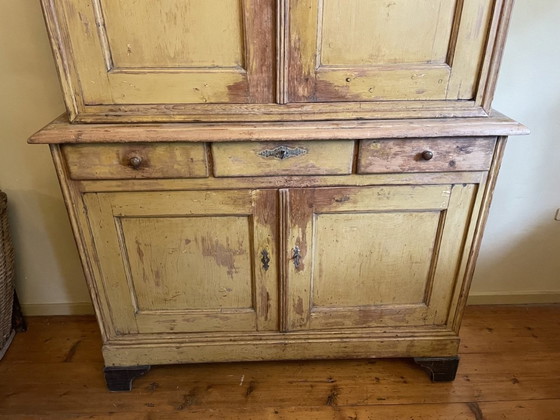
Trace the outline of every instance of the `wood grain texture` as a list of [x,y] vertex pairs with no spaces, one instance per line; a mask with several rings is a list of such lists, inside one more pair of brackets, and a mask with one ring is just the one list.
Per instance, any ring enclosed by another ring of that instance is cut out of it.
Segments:
[[233,191],[96,194],[86,194],[84,198],[93,239],[98,271],[94,276],[102,304],[111,315],[105,321],[117,335],[145,333],[225,331],[246,331],[276,328],[277,311],[276,292],[276,266],[264,271],[258,268],[262,250],[266,248],[272,257],[276,258],[274,226],[267,218],[275,218],[275,196],[273,191]]
[[410,417],[428,419],[507,419],[556,420],[560,415],[560,390],[557,385],[560,374],[558,359],[560,308],[556,305],[546,306],[493,306],[467,307],[461,334],[461,361],[456,382],[444,384],[430,384],[427,376],[409,360],[348,360],[218,364],[155,367],[145,376],[137,380],[131,393],[107,393],[102,374],[103,363],[99,350],[101,341],[94,317],[65,317],[29,318],[29,332],[18,334],[0,366],[0,374],[11,379],[0,383],[0,416],[2,420],[114,418],[119,419],[179,418],[284,419],[304,418],[311,419],[367,418],[398,419]]
[[219,177],[279,175],[344,175],[352,173],[354,153],[354,142],[348,141],[288,142],[246,143],[212,143],[211,147],[213,160],[214,176]]
[[158,104],[161,109],[172,103],[270,103],[274,94],[274,76],[272,61],[275,53],[273,42],[274,27],[271,23],[274,12],[272,3],[259,0],[230,0],[217,6],[217,2],[170,1],[155,9],[151,3],[138,4],[125,0],[114,2],[95,0],[69,0],[56,3],[46,0],[43,4],[51,32],[53,45],[62,53],[57,56],[69,77],[66,81],[68,94],[77,96],[72,102],[72,115],[88,111],[91,106],[105,106],[122,103],[125,108],[131,104]]
[[[493,9],[488,0],[449,2],[392,2],[386,7],[385,2],[354,1],[350,6],[333,0],[325,4],[317,0],[288,0],[275,3],[267,0],[229,0],[217,9],[213,2],[168,2],[159,9],[147,4],[130,6],[129,0],[110,2],[103,0],[42,0],[50,36],[71,120],[80,122],[229,121],[317,120],[328,119],[381,118],[480,116],[489,110],[511,7],[512,0],[500,0]],[[305,104],[318,101],[335,101],[331,104]],[[411,40],[406,48],[400,41],[404,38]],[[289,101],[302,103],[285,105]]]
[[109,53],[112,59],[113,69],[126,68],[168,68],[245,67],[243,52],[242,2],[235,0],[208,0],[204,2],[169,0],[154,7],[154,3],[140,4],[132,0],[101,0],[100,4],[108,39]]
[[447,322],[456,273],[461,262],[461,254],[476,188],[472,185],[456,186],[417,186],[289,190],[288,249],[293,250],[297,247],[301,255],[301,263],[288,262],[286,281],[288,324],[289,330],[352,328],[368,326],[442,325]]
[[[374,185],[414,185],[425,184],[438,185],[454,183],[480,183],[485,177],[485,172],[442,172],[440,173],[413,173],[331,176],[327,175],[317,176],[273,176],[261,177],[207,178],[180,180],[173,179],[167,180],[146,179],[126,181],[127,191],[159,191],[163,190],[172,191],[190,190],[197,191],[210,189],[271,188],[277,189],[288,188],[318,187],[333,186],[347,186],[352,187]],[[77,189],[82,192],[115,192],[122,191],[122,180],[95,180],[93,181],[76,181]]]
[[492,28],[490,20],[492,16],[498,21],[501,15],[492,13],[492,4],[486,0],[450,2],[418,1],[414,2],[398,1],[389,2],[356,0],[352,2],[305,0],[292,0],[290,11],[292,19],[290,26],[291,56],[289,68],[291,84],[289,99],[294,102],[367,101],[394,100],[475,100],[477,83],[486,51],[486,43]]
[[[445,63],[454,14],[455,2],[442,0],[423,0],[412,2],[405,0],[394,1],[389,3],[383,0],[356,0],[351,2],[343,1],[322,1],[322,15],[320,45],[320,57],[319,66],[344,66],[377,65],[415,63]],[[403,44],[403,38],[408,41]]]
[[[476,87],[480,76],[480,72],[484,57],[486,43],[488,39],[488,33],[491,27],[492,7],[494,2],[485,0],[468,0],[462,2],[462,8],[460,16],[460,24],[457,30],[457,38],[455,43],[451,65],[453,69],[448,83],[447,98],[460,100],[473,99],[477,97]],[[507,19],[506,15],[501,17]],[[502,15],[493,15],[497,17]]]
[[353,140],[357,139],[426,138],[458,136],[465,137],[524,135],[529,134],[527,127],[495,111],[489,118],[407,119],[368,121],[331,121],[288,123],[261,123],[257,124],[241,123],[215,124],[135,124],[131,125],[117,124],[69,124],[66,116],[62,115],[51,123],[30,137],[29,143],[35,144],[137,142],[140,138],[144,142],[213,142],[236,141],[330,140],[345,139]]
[[[489,169],[491,163],[496,138],[439,138],[437,139],[384,140],[364,141],[360,142],[357,171],[359,173],[385,173],[418,172],[461,171],[484,171]],[[423,157],[423,152],[430,152],[432,157],[428,159]]]
[[156,146],[144,143],[131,143],[126,145],[120,144],[95,145],[91,144],[66,145],[61,148],[72,179],[119,179],[152,178],[187,178],[208,177],[207,151],[204,144],[194,144],[160,143]]

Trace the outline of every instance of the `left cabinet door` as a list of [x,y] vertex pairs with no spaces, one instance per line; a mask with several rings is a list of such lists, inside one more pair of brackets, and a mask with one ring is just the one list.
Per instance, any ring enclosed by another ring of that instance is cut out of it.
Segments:
[[69,108],[80,113],[93,113],[114,110],[118,107],[126,112],[126,107],[142,105],[149,107],[148,114],[157,108],[177,104],[241,104],[273,102],[275,42],[274,25],[275,15],[274,2],[267,0],[177,0],[156,1],[117,0],[42,0],[61,73],[66,82],[66,91]]
[[127,192],[109,193],[85,193],[84,198],[93,240],[93,271],[101,308],[110,336],[130,334],[264,331],[278,329],[276,248],[277,240],[277,192],[273,190],[242,190],[236,191]]

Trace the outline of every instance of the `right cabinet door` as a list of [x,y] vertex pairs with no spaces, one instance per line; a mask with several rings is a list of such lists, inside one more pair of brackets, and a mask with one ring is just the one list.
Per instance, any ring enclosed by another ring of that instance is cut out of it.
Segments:
[[294,189],[285,191],[287,218],[286,244],[289,253],[284,286],[285,308],[284,329],[292,330],[442,325],[446,323],[460,266],[477,189],[476,184],[456,185],[393,186]]
[[469,100],[475,97],[495,2],[486,0],[289,0],[288,101],[295,102],[377,101],[386,100]]

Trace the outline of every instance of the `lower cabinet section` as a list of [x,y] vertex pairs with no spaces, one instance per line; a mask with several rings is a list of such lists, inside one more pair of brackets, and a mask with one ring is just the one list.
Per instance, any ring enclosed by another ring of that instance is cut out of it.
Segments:
[[345,330],[378,327],[444,327],[448,321],[457,278],[461,273],[461,260],[469,219],[477,188],[472,185],[453,185],[340,187],[290,189],[88,193],[83,196],[96,253],[96,285],[103,297],[102,304],[110,318],[109,337],[116,338],[134,334]]
[[[103,336],[107,380],[111,389],[128,389],[133,378],[146,372],[150,365],[231,361],[387,357],[413,357],[431,371],[435,380],[451,380],[457,365],[458,333],[494,175],[486,170],[384,174],[291,176],[283,174],[251,177],[108,179],[74,179],[65,158],[76,153],[69,144],[63,149],[52,147],[70,209]],[[144,153],[156,154],[157,144]],[[107,152],[99,145],[100,155]]]

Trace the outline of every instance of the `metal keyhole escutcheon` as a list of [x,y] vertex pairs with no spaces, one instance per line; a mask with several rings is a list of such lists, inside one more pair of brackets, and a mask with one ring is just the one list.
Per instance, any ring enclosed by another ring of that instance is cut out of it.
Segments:
[[291,251],[293,252],[291,260],[292,258],[294,265],[295,268],[299,268],[301,261],[301,255],[300,250],[298,246],[297,246]]
[[262,256],[261,261],[263,269],[266,271],[269,269],[270,258],[267,250],[266,249],[262,251],[261,256]]

